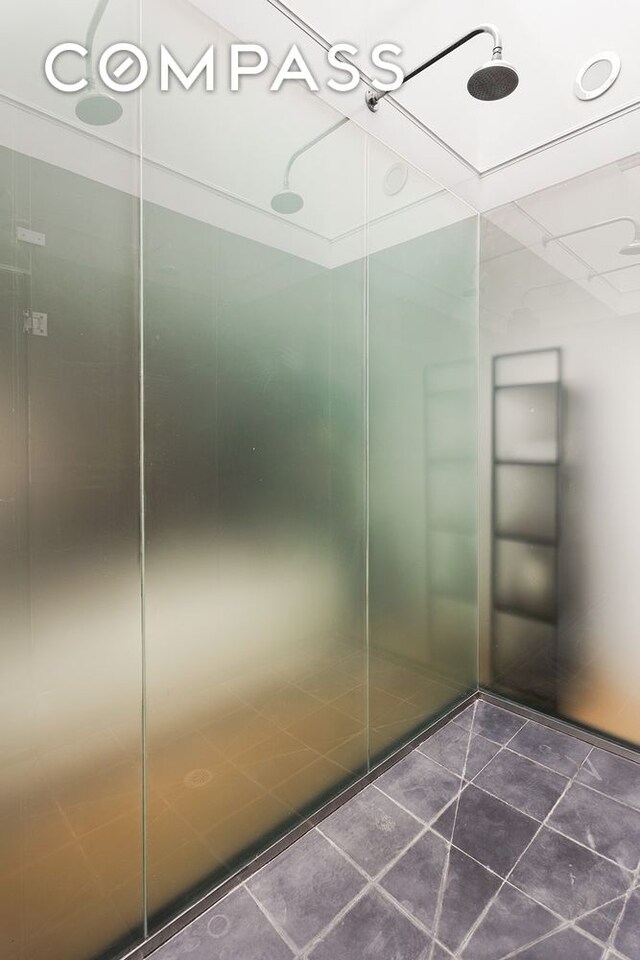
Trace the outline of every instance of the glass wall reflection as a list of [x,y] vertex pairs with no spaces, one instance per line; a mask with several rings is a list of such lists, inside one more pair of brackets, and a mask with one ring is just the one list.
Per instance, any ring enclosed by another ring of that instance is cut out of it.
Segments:
[[[197,882],[224,876],[250,853],[366,766],[364,663],[364,539],[363,260],[331,270],[282,250],[146,205],[145,363],[146,537],[145,581],[148,745],[147,770],[148,797],[147,840],[150,909],[154,913]],[[180,238],[170,263],[163,250],[162,237]]]
[[[0,953],[5,960],[82,960],[141,938],[143,926],[141,665],[142,661],[139,544],[139,244],[138,157],[122,145],[117,172],[110,167],[108,146],[95,134],[79,133],[71,100],[57,117],[22,110],[7,97],[1,103],[3,144],[0,149],[0,361],[2,459],[0,501],[0,614],[2,641],[0,683]],[[39,40],[60,39],[50,11],[36,26]],[[132,100],[127,122],[135,127],[137,108]]]
[[[258,83],[239,96],[145,89],[142,127],[137,96],[124,97],[119,121],[99,128],[77,114],[78,97],[57,95],[15,52],[0,103],[0,431],[1,617],[0,954],[4,960],[81,960],[118,955],[203,890],[212,888],[475,685],[474,291],[462,287],[475,251],[475,220],[466,208],[321,101],[293,86],[274,96]],[[142,45],[151,50],[171,36],[173,54],[187,63],[205,35],[222,50],[234,37],[195,7],[158,0],[143,4]],[[82,40],[95,5],[32,2],[15,11],[31,49],[47,50],[63,36]],[[124,0],[110,0],[98,25],[97,46],[138,37],[140,9]],[[277,207],[286,180],[295,196],[296,213]]]
[[[476,551],[476,287],[465,280],[473,274],[477,245],[476,220],[463,205],[436,185],[401,162],[378,143],[371,143],[369,193],[370,243],[369,272],[369,535],[370,746],[372,759],[383,755],[476,685]],[[397,179],[403,166],[406,183],[396,194],[388,189],[390,170]]]
[[[633,412],[638,406],[636,359],[639,345],[640,269],[633,255],[621,254],[632,226],[616,217],[639,218],[638,164],[620,162],[599,169],[490,212],[482,221],[480,286],[481,536],[481,681],[500,692],[636,745],[640,742],[639,647],[640,612],[633,583],[640,535],[636,505],[640,458]],[[560,234],[576,230],[569,238],[554,239]]]
[[[296,85],[270,94],[267,79],[233,94],[221,86],[214,97],[196,88],[164,95],[145,89],[144,320],[146,719],[147,723],[147,893],[151,929],[200,890],[209,889],[366,769],[365,504],[365,136],[356,126]],[[204,22],[219,50],[237,38],[194,10],[175,39],[175,57],[200,45]],[[149,44],[159,41],[166,26],[149,13],[145,26]],[[342,234],[352,235],[348,256],[339,252]],[[283,192],[296,209],[279,205]],[[171,145],[163,133],[172,125]],[[169,168],[153,163],[160,155]]]
[[[81,97],[61,95],[46,83],[42,67],[46,52],[63,39],[84,41],[96,3],[31,0],[12,6],[2,48],[0,121],[0,410],[2,456],[0,470],[0,628],[2,639],[0,670],[0,955],[7,960],[84,960],[139,940],[143,931],[142,758],[141,696],[142,658],[139,541],[139,129],[137,96],[128,97],[117,130],[84,125],[75,112]],[[99,25],[98,43],[138,37],[138,3],[113,0]],[[77,67],[67,60],[65,72]]]

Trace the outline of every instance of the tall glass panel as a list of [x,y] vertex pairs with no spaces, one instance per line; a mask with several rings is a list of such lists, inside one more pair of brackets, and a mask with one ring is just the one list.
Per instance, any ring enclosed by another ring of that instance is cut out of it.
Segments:
[[369,539],[370,743],[372,761],[424,726],[425,722],[476,686],[476,291],[475,287],[476,219],[466,207],[373,140],[369,148]]
[[[139,284],[137,101],[128,97],[121,120],[112,127],[91,126],[76,116],[79,95],[62,95],[47,84],[40,68],[49,49],[64,39],[84,40],[95,3],[30,0],[11,7],[11,44],[2,45],[2,101],[0,105],[0,360],[2,466],[0,470],[0,612],[2,643],[0,676],[0,954],[4,960],[82,960],[119,949],[142,933],[141,620],[139,554],[138,288]],[[137,38],[137,12],[130,0],[113,0],[98,27],[97,48],[119,38]],[[59,65],[65,79],[82,76],[82,64],[72,56]]]
[[[145,557],[147,774],[147,878],[151,930],[179,904],[212,887],[366,768],[365,695],[365,427],[364,382],[365,278],[362,233],[365,215],[364,136],[352,123],[331,130],[342,118],[319,100],[290,85],[276,96],[268,91],[271,73],[232,94],[221,85],[214,97],[198,87],[161,96],[145,90],[144,319]],[[206,16],[181,6],[183,18],[171,52],[188,63],[204,34],[223,52],[234,39]],[[287,176],[303,206],[290,215],[272,208]],[[168,29],[155,9],[146,24],[149,46]],[[327,136],[308,150],[304,147],[326,132]]]
[[640,268],[632,242],[640,212],[638,158],[632,157],[523,198],[486,214],[481,230],[481,375],[480,379],[481,621],[482,683],[503,694],[634,744],[640,744],[639,644],[640,610],[635,582],[640,531],[640,514],[637,510],[640,444],[634,418],[640,403],[637,368],[640,345]]

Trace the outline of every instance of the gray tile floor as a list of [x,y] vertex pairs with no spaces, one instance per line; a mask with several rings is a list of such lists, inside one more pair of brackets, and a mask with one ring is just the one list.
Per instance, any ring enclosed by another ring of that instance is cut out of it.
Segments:
[[640,766],[485,702],[477,701],[372,784],[152,955],[157,960],[388,960],[640,960]]

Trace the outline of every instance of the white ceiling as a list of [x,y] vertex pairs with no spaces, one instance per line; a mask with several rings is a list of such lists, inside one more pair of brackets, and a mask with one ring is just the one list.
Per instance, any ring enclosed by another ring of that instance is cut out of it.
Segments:
[[[598,0],[582,0],[578,3],[554,0],[456,0],[429,0],[323,0],[322,4],[303,0],[283,0],[284,5],[330,41],[350,39],[365,53],[360,62],[366,67],[366,55],[375,43],[392,39],[403,48],[402,64],[408,71],[483,21],[496,24],[503,34],[505,58],[515,64],[520,76],[520,86],[510,98],[494,103],[477,102],[466,93],[466,80],[476,67],[491,58],[491,38],[479,36],[409,83],[395,98],[482,173],[635,102],[640,104],[640,59],[637,54],[640,37],[640,20],[637,0],[612,0],[605,6]],[[572,88],[579,69],[590,57],[604,50],[616,50],[623,61],[619,79],[604,96],[589,102],[578,100]]]
[[[124,114],[119,123],[103,128],[88,128],[75,118],[76,96],[55,92],[44,79],[42,64],[48,50],[62,39],[82,42],[96,0],[23,0],[12,8],[10,28],[0,35],[0,140],[7,145],[128,190],[139,191],[141,149],[147,168],[143,188],[145,197],[314,259],[332,264],[362,256],[373,235],[363,226],[377,223],[378,246],[472,215],[469,206],[444,193],[442,185],[408,163],[406,184],[400,195],[388,196],[382,188],[386,171],[400,159],[392,149],[368,135],[356,124],[346,124],[295,161],[290,186],[304,197],[304,209],[289,220],[273,214],[270,199],[282,189],[285,166],[293,153],[344,117],[336,107],[295,84],[286,85],[276,96],[268,89],[275,67],[263,78],[245,81],[240,94],[231,94],[224,76],[229,45],[239,38],[265,43],[275,64],[295,40],[320,59],[319,70],[327,68],[323,52],[265,0],[249,0],[242,11],[227,0],[144,0],[141,20],[137,4],[127,0],[111,0],[95,37],[98,54],[110,43],[124,39],[141,45],[150,58],[151,74],[141,93],[123,96]],[[214,44],[218,53],[218,85],[213,95],[196,86],[188,93],[176,87],[169,95],[158,90],[158,49],[163,42],[185,67],[193,64],[207,44]],[[78,59],[62,59],[58,72],[76,80]],[[358,105],[365,110],[359,90]]]
[[[623,298],[612,309],[626,310],[639,279],[640,268],[622,271],[600,280],[586,280],[590,274],[629,264],[618,252],[625,226],[591,232],[542,250],[540,238],[618,215],[640,217],[640,167],[624,171],[612,161],[632,153],[640,142],[640,110],[623,113],[640,89],[640,60],[635,53],[640,35],[637,0],[611,0],[603,23],[601,2],[584,0],[578,5],[547,0],[459,0],[455,5],[443,0],[322,0],[241,0],[143,0],[141,36],[137,2],[111,0],[99,31],[98,47],[123,38],[141,44],[151,55],[163,41],[186,66],[211,42],[223,51],[234,38],[265,44],[275,65],[294,41],[298,43],[322,80],[327,73],[324,50],[310,34],[315,30],[329,41],[352,40],[366,54],[375,43],[393,39],[401,44],[409,68],[481,21],[494,21],[503,31],[506,57],[517,65],[522,81],[515,95],[499,103],[478,103],[465,90],[467,75],[490,55],[490,39],[479,37],[415,80],[374,115],[365,108],[362,87],[351,95],[311,94],[295,86],[272,95],[264,81],[248,82],[240,94],[228,94],[222,81],[214,95],[196,91],[160,94],[153,78],[144,86],[141,121],[137,96],[126,97],[124,118],[113,127],[87,129],[74,118],[75,98],[55,93],[42,78],[42,61],[50,46],[64,38],[82,40],[95,0],[24,0],[11,6],[0,41],[0,139],[7,145],[131,191],[139,189],[139,144],[146,160],[144,191],[147,198],[331,265],[468,216],[472,208],[488,212],[521,243],[536,247],[542,261],[583,281],[606,298]],[[607,47],[617,49],[623,59],[620,79],[605,96],[589,104],[575,99],[572,81],[582,60]],[[353,120],[296,161],[291,186],[305,197],[304,209],[289,221],[274,215],[269,206],[291,154],[345,114]],[[408,162],[408,185],[391,198],[382,189],[386,172],[399,158]]]

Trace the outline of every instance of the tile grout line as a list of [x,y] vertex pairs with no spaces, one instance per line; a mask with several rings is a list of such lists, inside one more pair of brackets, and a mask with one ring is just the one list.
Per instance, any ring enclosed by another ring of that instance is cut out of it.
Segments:
[[[571,929],[599,947],[608,951],[605,958],[613,955],[621,960],[630,960],[612,946],[608,947],[604,942],[591,933],[577,926],[578,922],[593,913],[615,902],[619,899],[626,899],[630,891],[627,892],[576,917],[570,920],[552,911],[553,915],[558,917],[562,922],[558,927],[542,936],[518,948],[499,960],[510,960],[518,955],[522,951],[536,945],[565,930]],[[624,910],[624,904],[618,918],[618,922]],[[605,960],[603,955],[599,960]],[[514,889],[520,890],[515,886]],[[544,904],[539,904],[544,907]]]
[[429,829],[429,825],[424,825],[412,839],[412,840],[382,868],[375,875],[369,873],[355,861],[330,838],[323,834],[322,835],[325,839],[349,861],[349,863],[357,869],[369,883],[375,884],[387,871],[392,866],[407,853],[414,843],[426,834]]
[[[531,894],[523,891],[510,880],[504,878],[494,870],[486,865],[464,850],[453,843],[452,848],[482,868],[511,889],[524,896],[529,900],[550,914],[560,922],[559,925],[552,933],[562,929],[564,925],[575,925],[578,921],[604,907],[616,902],[616,900],[623,898],[627,894],[621,894],[611,900],[597,906],[576,917],[573,921],[567,921],[567,918],[537,899]],[[581,935],[600,946],[602,942],[594,935],[580,928],[579,931]],[[396,905],[404,912],[402,904],[394,898],[392,894],[382,888],[388,897],[391,897]],[[446,838],[445,838],[436,833],[437,838],[446,844]],[[431,936],[433,934],[425,927]],[[424,833],[428,833],[427,829]],[[420,921],[415,921],[420,924]]]
[[273,918],[270,915],[259,900],[252,892],[245,881],[241,885],[255,904],[286,945],[291,949],[294,957],[298,956],[300,949],[291,938],[281,925]]
[[[375,784],[373,784],[378,791],[389,800],[395,803],[401,810],[410,815],[419,822],[423,824],[434,822],[438,817],[436,816],[433,820],[428,822],[414,814],[407,808]],[[452,797],[447,803],[445,807],[441,808],[438,815],[442,814],[445,810],[449,808],[456,798]],[[456,776],[456,779],[460,780],[460,776]],[[445,772],[450,773],[450,770]]]
[[[582,770],[584,765],[590,756],[591,750],[581,765],[571,777],[554,770],[529,758],[524,755],[518,754],[508,746],[508,740],[472,779],[468,779],[464,778],[467,786],[473,785],[477,790],[504,804],[516,812],[546,826],[550,830],[555,833],[596,855],[620,869],[629,873],[633,873],[635,868],[626,867],[600,851],[588,846],[587,844],[565,833],[552,824],[545,822],[549,816],[553,813],[558,802],[563,799],[568,787],[575,785],[588,789],[592,789],[587,785],[575,779]],[[567,781],[564,788],[563,793],[559,796],[547,815],[542,819],[518,807],[514,806],[514,804],[500,796],[491,792],[488,788],[483,786],[477,782],[477,778],[499,755],[505,749],[514,754],[539,766],[543,769]],[[640,816],[640,811],[633,807],[596,790],[592,790],[603,798],[620,804],[627,809]],[[459,777],[461,774],[457,774],[449,768],[425,754],[422,754],[446,771]],[[456,798],[454,796],[448,803],[441,812],[443,813],[455,802]],[[422,753],[417,746],[416,751]],[[514,737],[521,731],[517,731]],[[393,796],[388,798],[393,800]]]
[[306,943],[297,955],[300,958],[308,958],[310,954],[340,923],[349,911],[369,893],[374,886],[369,880],[362,888],[332,919],[327,925]]
[[[434,938],[438,935],[444,901],[444,893],[446,886],[452,849],[457,849],[454,844],[454,840],[459,810],[459,805],[462,794],[467,788],[466,785],[458,794],[455,800],[455,807],[454,818],[450,838],[443,838],[446,845],[446,853],[445,864],[441,879],[434,921]],[[471,724],[468,730],[468,738],[462,777],[464,781],[467,770],[469,751],[472,740],[477,713],[477,706],[479,701],[475,701],[473,705]],[[505,743],[500,746],[494,757],[498,755],[501,751],[524,727],[528,721],[525,720]],[[433,960],[434,942],[429,959]]]
[[[442,762],[434,758],[420,749],[422,744],[415,748],[416,752],[420,753],[428,759],[437,764],[449,772],[466,780],[470,783],[490,764],[501,751],[501,747],[493,741],[487,740],[487,738],[481,737],[481,739],[485,740],[493,746],[497,746],[499,748],[496,752],[477,772],[472,779],[468,779],[464,774],[459,774],[450,768],[445,766]],[[477,737],[482,735],[472,734],[472,737]]]
[[[498,741],[493,740],[484,733],[476,733],[475,736],[481,736],[490,742],[503,748],[508,748],[510,752],[514,753],[524,759],[536,764],[553,773],[566,778],[571,778],[576,774],[568,774],[549,766],[538,759],[529,756],[517,750],[512,746],[508,746],[517,734],[521,732],[527,724],[531,724],[535,727],[550,731],[568,740],[575,739],[587,748],[587,758],[595,749],[604,751],[604,748],[597,747],[589,744],[585,741],[572,738],[571,734],[561,732],[552,727],[548,727],[536,720],[525,718],[517,714],[510,714],[513,716],[517,716],[524,721],[523,724],[510,739],[503,744]],[[452,718],[449,722],[461,727],[465,729],[459,721],[466,711],[463,712]],[[511,712],[501,707],[496,707],[488,701],[477,701],[487,703],[491,706],[501,710],[506,713]],[[577,767],[577,772],[581,769],[585,762],[584,759]],[[617,757],[617,754],[612,754],[619,759],[625,760],[628,764],[632,762],[622,757]]]
[[[446,848],[445,859],[440,879],[433,924],[434,930],[434,938],[438,936],[444,902],[444,897],[447,884],[453,839],[459,811],[460,799],[467,785],[460,788],[454,800],[455,806],[451,838],[448,843],[445,838]],[[470,747],[473,735],[473,728],[476,716],[478,700],[472,706],[471,726],[468,730],[464,764],[462,769],[461,784],[465,782],[465,774],[467,769]],[[429,960],[433,960],[435,945],[435,938],[432,943]]]
[[473,781],[469,781],[467,785],[473,787],[487,796],[504,804],[516,812],[534,821],[545,828],[610,863],[626,873],[634,874],[636,868],[627,867],[581,841],[557,828],[552,824],[545,821],[555,811],[555,807],[565,796],[572,783],[571,779],[544,819],[535,816],[522,810],[503,798],[493,794],[487,789],[477,784]]
[[[536,764],[567,781],[563,790],[547,814],[542,820],[522,810],[503,798],[491,793],[488,789],[486,789],[475,782],[475,778],[498,756],[503,749],[507,749],[512,752],[508,746],[510,742],[520,731],[522,727],[512,735],[512,736],[496,753],[494,757],[476,774],[472,780],[468,780],[427,755],[422,753],[419,748],[415,748],[415,752],[418,752],[427,759],[434,763],[442,769],[464,782],[464,786],[461,791],[446,804],[435,817],[428,822],[414,814],[393,797],[387,793],[375,783],[371,784],[383,795],[397,805],[398,807],[428,828],[432,828],[435,821],[451,807],[458,799],[461,794],[467,787],[472,785],[478,790],[488,796],[504,804],[516,812],[539,824],[539,826],[532,840],[537,836],[541,827],[545,826],[554,833],[572,842],[593,854],[608,862],[627,873],[632,873],[631,868],[626,867],[597,850],[595,850],[582,842],[572,837],[546,822],[548,818],[554,811],[556,807],[563,798],[570,786],[575,782],[575,778],[579,773],[586,762],[591,752],[591,750],[580,767],[576,771],[572,777],[568,777],[540,764]],[[477,860],[465,851],[453,844],[456,849],[468,856],[481,866],[493,873],[495,872]],[[436,833],[447,843],[453,843],[438,833]],[[603,794],[600,795],[608,799],[612,799]],[[630,810],[637,812],[634,808],[629,807]],[[514,869],[518,862],[517,860],[512,869]],[[531,759],[523,756],[522,759]],[[497,872],[495,876],[500,876]],[[531,762],[536,763],[533,759]],[[579,783],[580,787],[583,784]]]
[[[640,814],[640,807],[636,807],[625,801],[604,792],[597,787],[582,781],[577,781],[578,785],[582,786],[600,796],[613,801],[628,809]],[[592,751],[600,748],[593,748],[589,755],[590,758]],[[619,758],[614,754],[611,755],[616,757],[618,759],[625,759],[623,758]],[[630,763],[632,761],[625,761]]]
[[[380,890],[376,881],[388,871],[411,847],[418,839],[428,832],[430,826],[414,816],[415,822],[421,824],[422,828],[400,852],[375,875],[368,874],[366,870],[350,857],[348,853],[322,832],[319,827],[315,827],[311,833],[315,832],[321,835],[361,876],[365,881],[364,886],[316,935],[300,949],[286,934],[282,935],[280,924],[272,918],[268,910],[247,887],[247,891],[259,907],[264,915],[289,946],[294,945],[296,957],[305,955],[327,936],[352,907],[356,905],[364,895],[372,889]],[[408,918],[416,920],[405,913]]]
[[558,770],[538,760],[528,756],[516,750],[511,746],[507,748],[509,752],[536,765],[549,772],[553,773],[566,779],[571,779],[576,773],[580,771],[582,764],[577,765],[577,769],[574,773],[570,774]]
[[640,877],[640,863],[634,874],[634,878],[625,896],[622,908],[610,933],[605,947],[607,951],[606,957],[608,957],[612,951],[618,951],[614,944],[621,925],[622,919],[626,912],[627,906],[631,897],[638,889],[638,884]]
[[[416,927],[429,936],[434,945],[445,946],[438,941],[435,931],[431,931],[416,917],[412,914],[381,885],[381,881],[417,842],[429,832],[436,821],[449,806],[456,801],[454,797],[428,821],[423,820],[404,808],[381,790],[381,794],[393,802],[422,826],[416,835],[375,874],[370,874],[355,861],[339,845],[323,832],[319,826],[315,828],[363,877],[367,882],[364,891],[372,889],[376,890]],[[340,918],[361,899],[364,892],[360,891],[340,913]],[[334,920],[316,936],[317,942],[322,941],[335,925]],[[441,841],[446,842],[439,834],[435,834]],[[303,948],[304,953],[308,948]]]
[[[433,833],[433,825],[440,815],[453,804],[454,804],[460,795],[472,781],[466,780],[464,776],[460,779],[464,780],[465,784],[457,798],[453,798],[445,807],[441,809],[440,813],[430,820],[428,824],[424,821],[419,821],[425,824],[425,829],[420,832],[420,834],[415,837],[409,846],[405,851],[398,855],[374,878],[373,882],[376,888],[388,899],[409,919],[413,921],[417,926],[431,937],[433,941],[432,949],[435,948],[435,945],[444,946],[438,938],[437,935],[437,920],[434,927],[434,931],[431,930],[425,925],[405,909],[403,905],[393,897],[393,894],[389,893],[384,887],[380,886],[380,881],[386,873],[390,871],[393,865],[398,862],[407,850],[412,846],[431,829]],[[522,894],[523,892],[510,881],[507,879],[502,877],[490,868],[483,864],[468,853],[455,845],[453,841],[449,841],[436,832],[435,835],[447,845],[449,850],[452,848],[456,850],[473,861],[493,875],[501,881],[501,886],[496,893],[497,896],[506,883],[511,888]],[[574,921],[569,921],[564,917],[538,901],[528,893],[524,895],[534,903],[548,912],[558,920],[560,921],[559,926],[554,929],[553,933],[556,933],[566,927],[572,927],[577,920],[581,919],[582,915],[574,919]],[[587,939],[600,946],[600,942],[587,931],[580,930],[579,933]],[[504,745],[497,751],[496,756],[501,752],[501,749],[505,749],[507,745],[520,731],[527,722],[525,719],[525,723],[516,731],[514,733],[510,739],[506,741]],[[543,823],[535,818],[530,817],[530,819],[535,820],[541,825],[536,832],[532,841],[539,832],[543,824]],[[466,732],[470,735],[470,743],[472,737],[478,735],[473,733],[472,728]],[[608,904],[602,904],[590,911],[588,911],[586,915]],[[558,774],[556,775],[561,776],[568,781],[565,790],[570,784],[571,780],[563,775]],[[580,766],[573,776],[576,777],[581,767]],[[619,867],[621,866],[613,861],[609,861],[616,866]],[[448,773],[454,773],[448,769],[443,767]],[[465,758],[465,773],[466,771],[466,766],[467,758]],[[511,808],[521,813],[523,811],[518,811],[517,808]],[[586,847],[590,852],[594,853],[590,848]],[[402,808],[400,809],[405,809],[400,804],[396,804]],[[462,948],[464,949],[465,944],[463,940]],[[513,870],[517,864],[517,860],[512,869]],[[573,838],[566,837],[566,839],[572,840]],[[619,898],[614,898],[613,902]],[[488,906],[491,907],[491,901]],[[549,771],[555,773],[557,771]],[[384,793],[381,789],[380,793]],[[394,800],[390,796],[389,799]],[[561,797],[558,798],[558,802],[561,798]],[[415,749],[420,752],[418,748]],[[521,946],[519,950],[523,949]],[[488,761],[489,764],[492,761]],[[439,764],[437,765],[441,766],[443,765]],[[456,776],[460,776],[457,773]],[[383,795],[387,796],[389,795],[385,794]],[[512,805],[508,804],[506,805],[510,806]]]
[[[573,781],[573,777],[567,783],[562,793],[548,813],[546,818],[542,821],[529,842],[518,857],[503,879],[498,889],[469,930],[459,948],[460,952],[464,951],[475,933],[492,907],[503,888],[506,881],[508,881],[523,858],[546,825],[548,819],[566,794],[570,785]],[[584,762],[587,760],[591,753],[590,751]],[[576,771],[575,777],[579,771]]]
[[[560,925],[542,936],[518,947],[498,960],[510,960],[517,957],[522,951],[534,946],[567,929],[571,929],[599,947],[606,949],[606,945],[592,933],[577,926],[578,922],[593,913],[623,898],[626,894],[620,895],[570,920],[564,917],[538,901],[507,880],[509,886],[528,897],[533,902],[544,908],[561,921]],[[616,952],[614,954],[622,960],[629,960]]]

